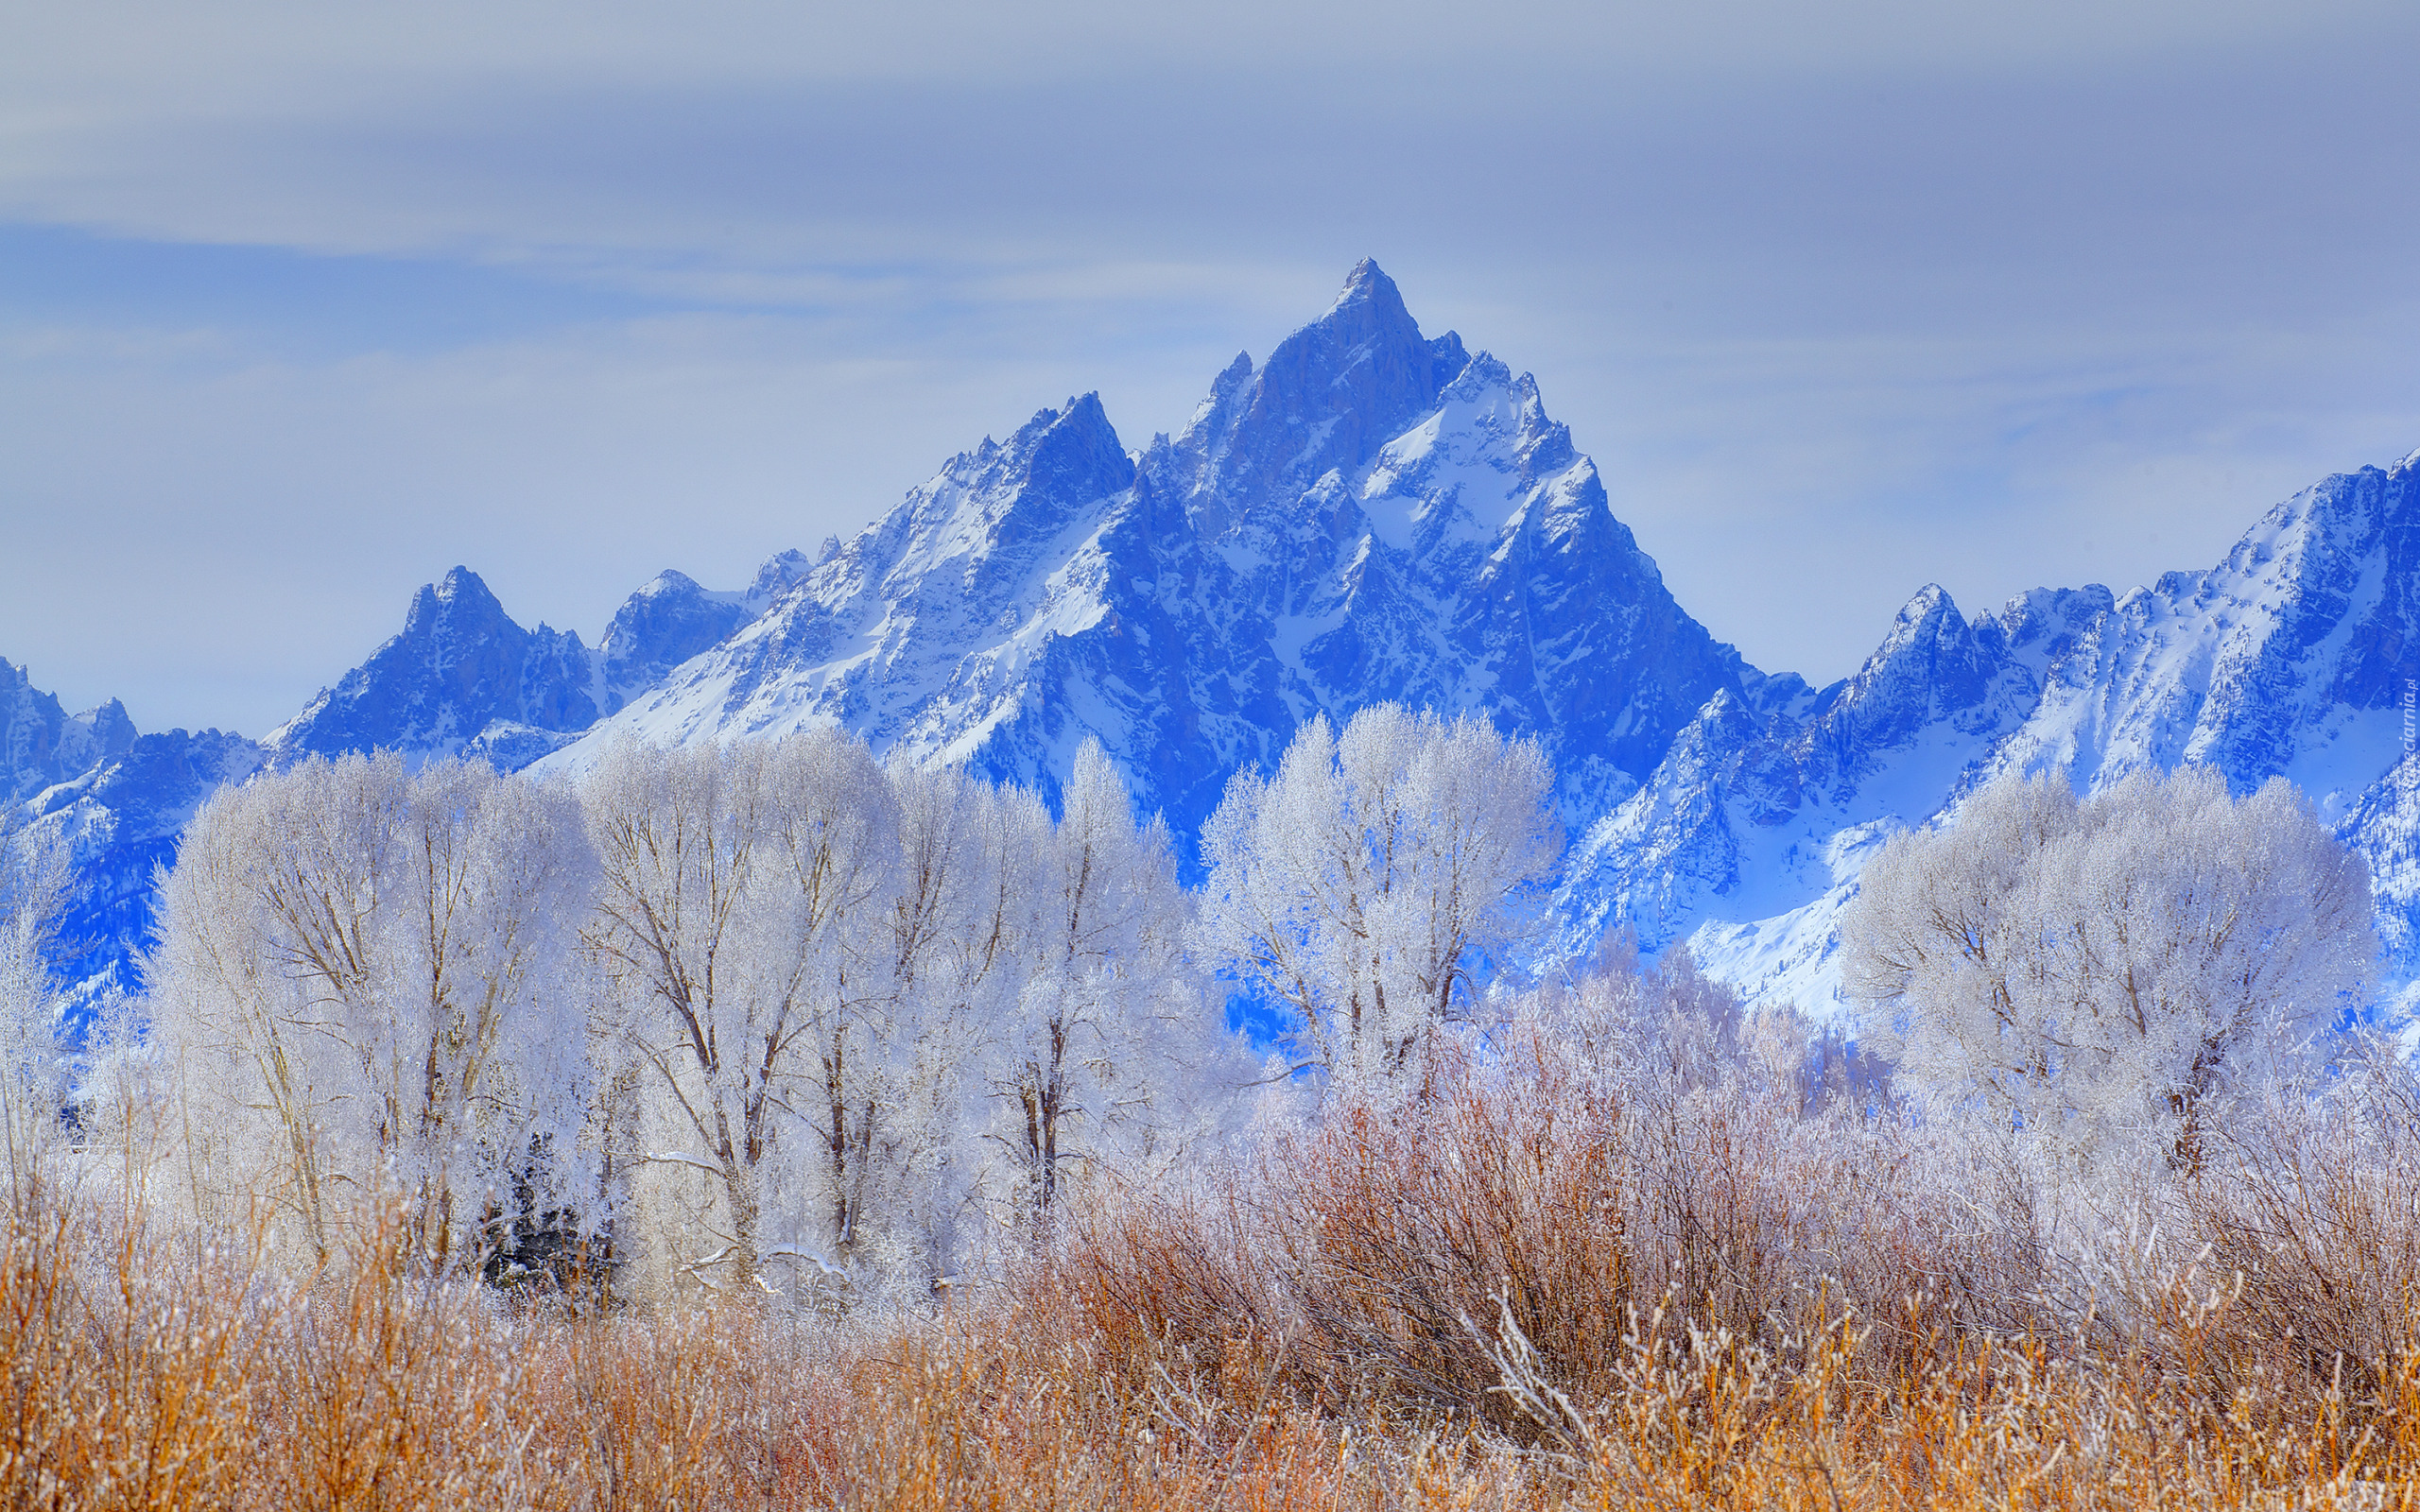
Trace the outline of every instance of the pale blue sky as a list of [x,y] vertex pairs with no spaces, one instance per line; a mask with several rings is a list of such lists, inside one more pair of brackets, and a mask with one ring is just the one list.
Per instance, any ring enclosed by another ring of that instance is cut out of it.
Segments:
[[2406,4],[1536,6],[628,6],[0,4],[0,652],[77,706],[117,695],[145,729],[216,723],[260,734],[396,628],[412,587],[468,562],[520,617],[596,634],[621,596],[664,565],[734,586],[771,551],[856,528],[955,451],[1092,387],[1132,445],[1182,422],[1218,368],[1319,313],[1357,257],[1376,256],[1422,320],[1532,371],[1686,607],[1759,664],[1824,679],[1849,672],[1914,588],[1937,578],[1972,612],[2033,583],[2131,582],[2210,560],[2270,503],[2320,475],[2420,448],[2420,94],[2409,83],[2420,10]]

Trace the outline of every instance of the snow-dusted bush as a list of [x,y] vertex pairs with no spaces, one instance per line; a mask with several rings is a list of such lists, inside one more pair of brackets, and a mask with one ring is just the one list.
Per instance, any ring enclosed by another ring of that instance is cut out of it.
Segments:
[[1871,1008],[1870,1034],[1888,1044],[1910,1082],[1946,1104],[1979,1102],[2029,1147],[2074,1158],[2153,1146],[2188,1168],[2199,1160],[2202,1142],[2360,999],[2377,954],[2365,865],[2326,832],[2299,794],[2280,779],[2238,800],[2216,771],[2189,767],[2166,778],[2146,771],[2080,802],[2062,777],[2001,779],[1974,794],[1946,830],[1898,835],[1868,868],[1841,924],[1846,987]]
[[1301,730],[1270,780],[1249,770],[1236,776],[1203,831],[1202,856],[1210,870],[1201,909],[1204,945],[1246,984],[1292,1013],[1316,1060],[1356,1081],[1396,1078],[1417,1068],[1435,1026],[1468,1010],[1482,966],[1515,941],[1560,854],[1561,832],[1548,805],[1552,770],[1533,741],[1503,738],[1481,719],[1448,719],[1387,704],[1361,711],[1338,738],[1322,716]]

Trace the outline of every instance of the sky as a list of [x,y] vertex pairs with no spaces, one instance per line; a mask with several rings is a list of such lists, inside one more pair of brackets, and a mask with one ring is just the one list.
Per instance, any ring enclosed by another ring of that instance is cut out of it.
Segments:
[[1222,365],[1315,318],[1365,254],[1391,272],[1418,319],[1532,373],[1685,608],[1760,666],[1823,682],[1852,673],[1910,593],[1938,581],[1972,614],[2035,584],[2133,584],[2211,562],[2272,504],[2330,472],[2393,462],[2420,443],[2420,94],[2408,82],[2420,9],[2404,0],[1603,4],[894,4],[85,3],[0,0],[0,653],[75,709],[119,696],[139,726],[269,730],[398,628],[413,589],[462,562],[482,575],[516,619],[596,636],[622,597],[666,566],[731,588],[776,550],[855,532],[957,452],[1093,389],[1131,447],[1183,424]]

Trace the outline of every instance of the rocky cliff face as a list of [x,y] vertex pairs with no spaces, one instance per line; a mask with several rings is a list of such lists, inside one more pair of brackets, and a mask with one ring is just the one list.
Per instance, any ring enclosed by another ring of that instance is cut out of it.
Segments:
[[32,687],[30,668],[14,666],[0,658],[0,802],[21,802],[48,787],[122,755],[132,744],[137,733],[124,708],[114,699],[80,714],[67,715],[56,696]]
[[147,943],[154,917],[156,873],[175,861],[180,833],[204,799],[227,782],[240,782],[261,766],[264,752],[258,744],[228,731],[174,730],[134,738],[123,752],[40,794],[26,808],[35,830],[65,846],[75,868],[75,882],[61,933],[60,974],[78,986],[70,1012],[88,1018],[108,988],[135,990],[141,986],[135,963]]

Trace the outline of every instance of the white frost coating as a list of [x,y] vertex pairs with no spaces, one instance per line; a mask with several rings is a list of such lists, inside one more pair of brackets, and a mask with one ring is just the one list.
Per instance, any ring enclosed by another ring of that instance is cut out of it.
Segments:
[[1874,1012],[1870,1029],[1915,1084],[1955,1108],[1980,1099],[2006,1130],[2071,1160],[2150,1157],[2198,1167],[2206,1137],[2253,1107],[2292,1056],[2363,997],[2375,956],[2367,871],[2281,779],[2237,801],[2217,771],[2202,766],[2168,775],[2139,771],[2082,802],[2059,778],[2002,778],[1971,798],[1952,830],[1898,836],[1868,866],[1858,898],[1841,914],[1845,983]]
[[1293,1016],[1302,1044],[1339,1076],[1374,1086],[1417,1081],[1438,1025],[1474,1007],[1483,963],[1515,937],[1532,890],[1549,879],[1561,840],[1547,803],[1553,778],[1533,743],[1505,741],[1485,724],[1378,705],[1357,713],[1338,738],[1322,717],[1292,741],[1270,780],[1237,774],[1203,834],[1208,868],[1200,931],[1204,948]]

